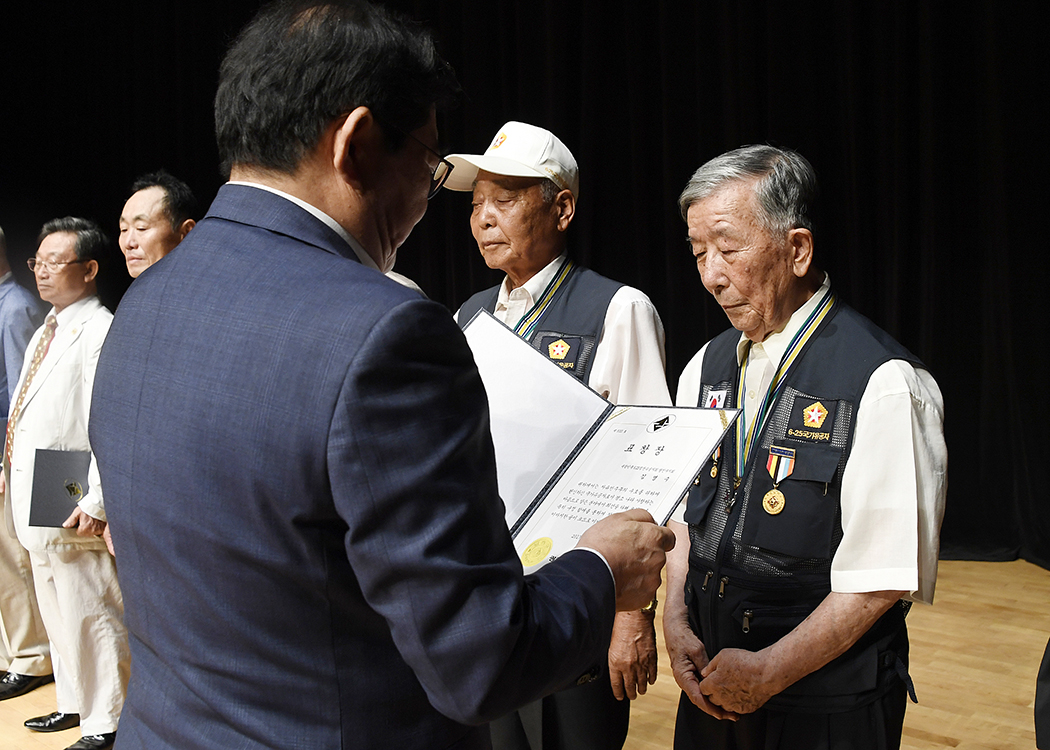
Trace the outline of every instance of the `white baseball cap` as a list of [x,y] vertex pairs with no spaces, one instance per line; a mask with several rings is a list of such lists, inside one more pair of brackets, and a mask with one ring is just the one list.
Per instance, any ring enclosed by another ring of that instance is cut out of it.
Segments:
[[561,189],[569,189],[578,200],[579,179],[577,163],[570,151],[555,135],[544,129],[524,123],[511,121],[501,128],[483,155],[455,154],[445,157],[454,167],[443,187],[456,191],[471,191],[479,169],[498,175],[549,178]]

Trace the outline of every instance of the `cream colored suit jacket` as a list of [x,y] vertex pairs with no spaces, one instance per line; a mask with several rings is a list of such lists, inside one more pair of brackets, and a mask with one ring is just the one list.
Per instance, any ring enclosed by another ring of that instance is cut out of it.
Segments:
[[[4,465],[7,481],[5,512],[8,532],[15,534],[24,547],[32,551],[60,544],[69,544],[106,549],[101,537],[78,537],[75,530],[28,526],[36,449],[47,449],[79,451],[89,450],[88,425],[92,389],[98,357],[114,316],[93,295],[69,306],[58,314],[58,327],[49,349],[27,391],[15,429],[11,466]],[[97,470],[92,456],[88,490],[79,502],[80,508],[93,517],[106,520]],[[19,394],[44,326],[30,340],[15,395]]]

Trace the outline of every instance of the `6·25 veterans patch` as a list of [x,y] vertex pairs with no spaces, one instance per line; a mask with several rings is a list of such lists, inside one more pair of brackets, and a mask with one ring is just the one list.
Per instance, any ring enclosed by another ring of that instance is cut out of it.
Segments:
[[572,370],[577,368],[579,356],[583,349],[581,337],[575,337],[543,336],[541,343],[541,351],[547,354],[549,359],[565,369]]
[[804,398],[796,398],[789,421],[786,436],[800,441],[819,443],[830,443],[837,409],[837,401],[810,401]]

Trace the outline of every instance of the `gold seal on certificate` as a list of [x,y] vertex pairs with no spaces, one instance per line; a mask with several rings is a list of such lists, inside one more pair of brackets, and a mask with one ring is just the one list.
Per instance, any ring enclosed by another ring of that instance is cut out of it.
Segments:
[[528,545],[520,557],[524,568],[529,568],[543,562],[552,549],[553,543],[552,539],[548,537],[542,537],[535,540]]
[[766,512],[772,515],[777,515],[785,508],[785,497],[782,492],[774,488],[765,494],[763,498],[763,507]]

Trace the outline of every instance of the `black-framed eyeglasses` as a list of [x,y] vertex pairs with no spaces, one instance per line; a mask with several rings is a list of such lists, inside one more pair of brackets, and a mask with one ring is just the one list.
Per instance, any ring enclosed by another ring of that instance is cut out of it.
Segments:
[[36,272],[38,266],[46,270],[50,273],[57,273],[61,267],[66,265],[85,262],[86,261],[78,259],[69,261],[62,261],[44,260],[35,257],[27,259],[27,265],[31,271]]
[[438,153],[414,136],[407,132],[395,126],[388,123],[383,123],[386,125],[421,145],[429,152],[438,158],[438,163],[432,171],[431,178],[431,183],[427,198],[428,201],[434,197],[444,184],[454,169],[454,165],[447,160]]

